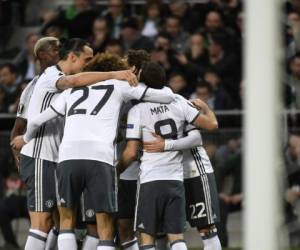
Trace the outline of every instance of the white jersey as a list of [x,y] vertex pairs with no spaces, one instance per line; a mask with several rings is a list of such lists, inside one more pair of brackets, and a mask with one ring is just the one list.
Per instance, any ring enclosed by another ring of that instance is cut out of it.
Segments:
[[[201,146],[196,147],[189,149],[183,150],[183,161],[184,175],[184,179],[187,179],[196,177],[204,174],[213,173],[213,168],[209,158],[206,151],[202,145],[202,138],[201,141]],[[188,133],[193,130],[198,130],[195,126],[191,125],[188,125],[185,129],[185,133],[189,134]]]
[[32,81],[28,83],[28,84],[22,92],[19,103],[17,113],[17,118],[22,118],[27,120],[27,116],[29,104],[34,88],[39,76],[35,76],[32,80]]
[[116,159],[116,154],[115,145],[117,133],[119,116],[122,103],[134,99],[142,99],[147,89],[145,85],[141,84],[136,87],[130,87],[128,83],[124,81],[114,80],[108,80],[86,87],[76,88],[67,90],[51,105],[52,109],[65,117],[65,124],[64,135],[59,150],[59,162],[68,160],[81,159],[94,160],[104,162],[113,166]]
[[[126,135],[127,139],[140,139],[143,141],[150,141],[155,139],[152,134],[155,133],[160,135],[166,139],[174,139],[181,138],[183,135],[185,124],[186,122],[191,123],[197,118],[199,114],[198,110],[191,105],[188,101],[181,96],[177,95],[175,99],[172,103],[168,104],[141,103],[133,107],[130,111],[128,116],[127,133]],[[148,153],[144,151],[141,160],[141,164],[140,183],[143,183],[158,180],[176,180],[183,181],[182,154],[180,151],[172,151],[156,153]]]
[[[60,117],[49,121],[40,127],[34,138],[27,144],[23,147],[21,153],[30,157],[46,160],[53,162],[58,162],[58,150],[61,140],[63,132],[64,119]],[[61,91],[57,89],[56,84],[59,78],[65,75],[59,70],[58,66],[55,65],[47,68],[39,78],[36,83],[30,100],[28,109],[27,118],[28,122],[35,117],[49,106],[59,95]]]
[[140,171],[140,161],[135,161],[131,163],[129,167],[127,167],[125,171],[120,175],[120,179],[123,180],[138,180],[139,175]]

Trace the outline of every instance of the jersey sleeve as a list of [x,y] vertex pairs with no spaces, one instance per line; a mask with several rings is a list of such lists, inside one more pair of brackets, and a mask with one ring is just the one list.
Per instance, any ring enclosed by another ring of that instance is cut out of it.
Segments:
[[27,124],[27,127],[26,132],[23,137],[25,142],[27,143],[33,138],[35,133],[40,126],[46,122],[58,116],[58,115],[55,111],[50,108],[47,108],[47,109],[38,115],[32,120]]
[[185,120],[190,124],[192,124],[197,118],[200,114],[200,113],[190,102],[183,98],[180,101],[184,116],[185,116]]
[[60,94],[56,100],[50,105],[50,107],[53,111],[57,113],[57,115],[64,116],[65,116],[66,112],[67,104],[67,96],[69,95],[70,91],[71,90],[65,90],[64,92]]
[[16,116],[19,118],[27,119],[27,113],[30,99],[28,91],[27,86],[23,91],[21,95],[18,107]]
[[[45,73],[44,77],[42,79],[42,77],[40,78],[42,82],[43,87],[44,87],[50,90],[48,91],[62,91],[57,87],[57,83],[59,79],[65,76],[61,71],[51,68],[52,69],[48,68],[48,69]],[[54,67],[56,66],[51,66]]]
[[140,114],[139,110],[137,106],[135,106],[129,111],[127,120],[126,139],[128,140],[133,139],[138,140],[142,138],[140,118]]
[[131,100],[142,100],[146,93],[147,89],[147,87],[143,84],[141,84],[141,83],[134,87],[129,85],[129,83],[124,81],[119,81],[115,80],[119,90],[121,91],[121,94],[124,102],[127,102]]
[[27,115],[30,99],[32,95],[35,84],[38,79],[38,77],[35,77],[25,88],[22,92],[20,99],[16,116],[19,118],[27,119]]

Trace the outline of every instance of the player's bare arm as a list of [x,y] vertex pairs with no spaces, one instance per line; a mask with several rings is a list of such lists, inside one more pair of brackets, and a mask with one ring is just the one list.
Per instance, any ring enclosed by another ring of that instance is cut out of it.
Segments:
[[16,151],[20,151],[24,145],[30,141],[33,138],[34,134],[42,124],[58,116],[58,113],[54,111],[51,107],[50,107],[38,115],[33,120],[28,123],[27,130],[25,134],[14,137],[11,141],[10,145],[12,149]]
[[208,106],[206,103],[199,99],[196,99],[192,101],[192,102],[196,108],[202,112],[196,119],[193,124],[194,125],[199,128],[205,129],[208,130],[214,130],[218,128],[218,123],[216,117],[214,113]]
[[61,90],[64,90],[70,88],[85,86],[95,84],[95,83],[111,79],[124,80],[128,82],[131,86],[136,86],[138,83],[137,77],[130,71],[132,70],[122,70],[122,71],[100,72],[84,72],[73,75],[70,75],[62,77],[57,81],[57,88]]
[[[14,126],[10,134],[10,139],[11,141],[16,137],[20,135],[23,135],[26,129],[27,124],[27,120],[22,118],[18,118],[18,116],[15,121]],[[12,150],[16,164],[19,165],[19,151],[12,149]]]
[[128,140],[126,147],[123,152],[120,160],[117,166],[117,170],[118,174],[120,174],[125,171],[125,170],[131,163],[137,159],[138,151],[138,150],[140,146],[140,141],[138,140]]

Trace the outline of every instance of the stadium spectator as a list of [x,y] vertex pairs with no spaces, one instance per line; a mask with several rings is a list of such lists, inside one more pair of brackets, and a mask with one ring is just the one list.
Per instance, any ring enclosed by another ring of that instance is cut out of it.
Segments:
[[188,5],[187,1],[181,0],[171,0],[168,6],[170,11],[171,15],[176,17],[179,18],[181,24],[183,29],[184,30],[188,32],[193,33],[198,27],[194,24],[200,23],[199,13],[196,11],[194,11],[194,8],[190,8],[189,3]]
[[24,193],[23,186],[22,182],[17,175],[11,175],[6,181],[6,194],[4,198],[0,199],[0,211],[1,215],[0,220],[0,226],[5,243],[0,249],[7,250],[15,250],[20,249],[16,239],[16,237],[13,231],[11,222],[15,219],[24,218],[28,218],[28,213],[26,203],[26,197]]
[[92,32],[92,26],[94,21],[98,14],[96,10],[92,6],[91,0],[73,0],[73,4],[69,6],[65,9],[62,9],[56,13],[53,14],[47,21],[45,25],[48,26],[54,23],[59,25],[65,27],[65,31],[70,38],[74,38],[74,37],[86,39],[91,36]]
[[13,61],[13,62],[17,67],[20,74],[23,80],[31,80],[36,75],[38,70],[35,63],[34,55],[33,51],[36,43],[40,37],[38,34],[33,33],[29,33],[26,37],[25,44],[24,48],[23,48]]
[[[242,206],[243,197],[242,190],[242,156],[241,152],[235,154],[230,157],[220,165],[215,168],[216,182],[218,186],[220,205],[220,222],[218,226],[218,232],[222,247],[228,247],[228,245],[227,221],[229,213],[241,210]],[[230,183],[226,183],[226,177],[230,176]]]
[[286,199],[285,209],[286,215],[286,222],[290,222],[298,218],[297,217],[294,211],[296,202],[300,199],[300,136],[295,134],[291,134],[288,141],[288,145],[285,151],[284,157],[287,174],[287,178]]
[[109,37],[109,33],[108,26],[107,22],[105,18],[96,18],[93,25],[93,34],[91,38],[89,40],[94,50],[94,53],[103,52],[104,52],[107,45],[110,39]]
[[141,34],[139,28],[139,23],[137,18],[135,17],[129,17],[131,18],[124,19],[124,21],[121,26],[121,37],[123,45],[125,49],[125,50],[134,49],[142,49],[147,51],[151,51],[153,48],[153,44],[150,39],[142,35]]
[[178,72],[174,72],[173,74],[172,72],[168,81],[169,88],[170,87],[173,91],[174,93],[182,95],[186,97],[187,97],[188,94],[186,93],[187,83],[187,82],[183,74]]
[[223,87],[235,98],[238,92],[240,75],[241,73],[240,65],[238,63],[237,56],[224,48],[226,48],[226,37],[221,33],[213,33],[210,38],[209,43],[208,51],[209,55],[209,62],[208,67],[214,70],[221,78],[223,83]]
[[144,22],[142,30],[142,35],[151,38],[151,39],[155,37],[158,33],[160,29],[160,26],[162,22],[163,8],[162,1],[160,0],[148,0],[145,6],[144,14],[143,19]]
[[107,20],[109,28],[109,34],[111,34],[111,38],[114,39],[119,39],[121,34],[121,25],[123,21],[123,20],[126,16],[124,9],[124,4],[122,0],[110,0],[108,4],[108,9],[104,12],[102,16]]
[[216,110],[226,110],[231,108],[231,102],[229,97],[226,92],[217,87],[213,88],[213,87],[209,82],[203,81],[201,81],[197,84],[195,92],[191,95],[191,99],[194,99],[199,98],[207,103],[211,109]]
[[300,53],[297,53],[291,60],[289,64],[290,75],[288,77],[288,84],[291,86],[293,95],[294,97],[294,106],[296,109],[300,109]]
[[124,50],[121,42],[117,40],[111,40],[107,45],[105,49],[105,52],[107,52],[114,55],[117,55],[121,57],[124,55]]
[[185,53],[188,47],[188,41],[189,35],[183,30],[181,26],[180,19],[174,16],[171,16],[167,18],[165,22],[165,29],[166,33],[170,36],[171,40],[171,46],[175,51],[179,53]]
[[14,103],[17,98],[18,91],[18,84],[16,83],[17,77],[17,67],[12,64],[8,63],[3,65],[0,68],[0,104],[1,112],[8,112],[8,109],[10,105]]
[[180,66],[177,59],[175,58],[176,54],[176,53],[171,47],[171,37],[166,33],[162,32],[160,33],[159,33],[154,42],[154,51],[152,51],[151,56],[152,61],[156,62],[163,66],[166,72],[167,76],[169,76],[171,72],[176,71],[180,71]]

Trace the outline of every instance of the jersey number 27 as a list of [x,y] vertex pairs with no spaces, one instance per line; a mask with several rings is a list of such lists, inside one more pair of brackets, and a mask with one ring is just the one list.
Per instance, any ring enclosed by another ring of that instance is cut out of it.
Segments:
[[[97,115],[109,99],[114,89],[114,85],[98,85],[96,86],[92,86],[91,89],[96,90],[104,90],[106,91],[104,95],[99,101],[98,103],[91,112],[90,115]],[[86,109],[76,109],[76,107],[86,100],[89,96],[89,88],[87,87],[79,87],[81,88],[76,88],[72,89],[71,94],[77,91],[83,91],[83,95],[76,101],[73,104],[70,108],[67,114],[68,116],[80,114],[84,114],[88,113]]]

